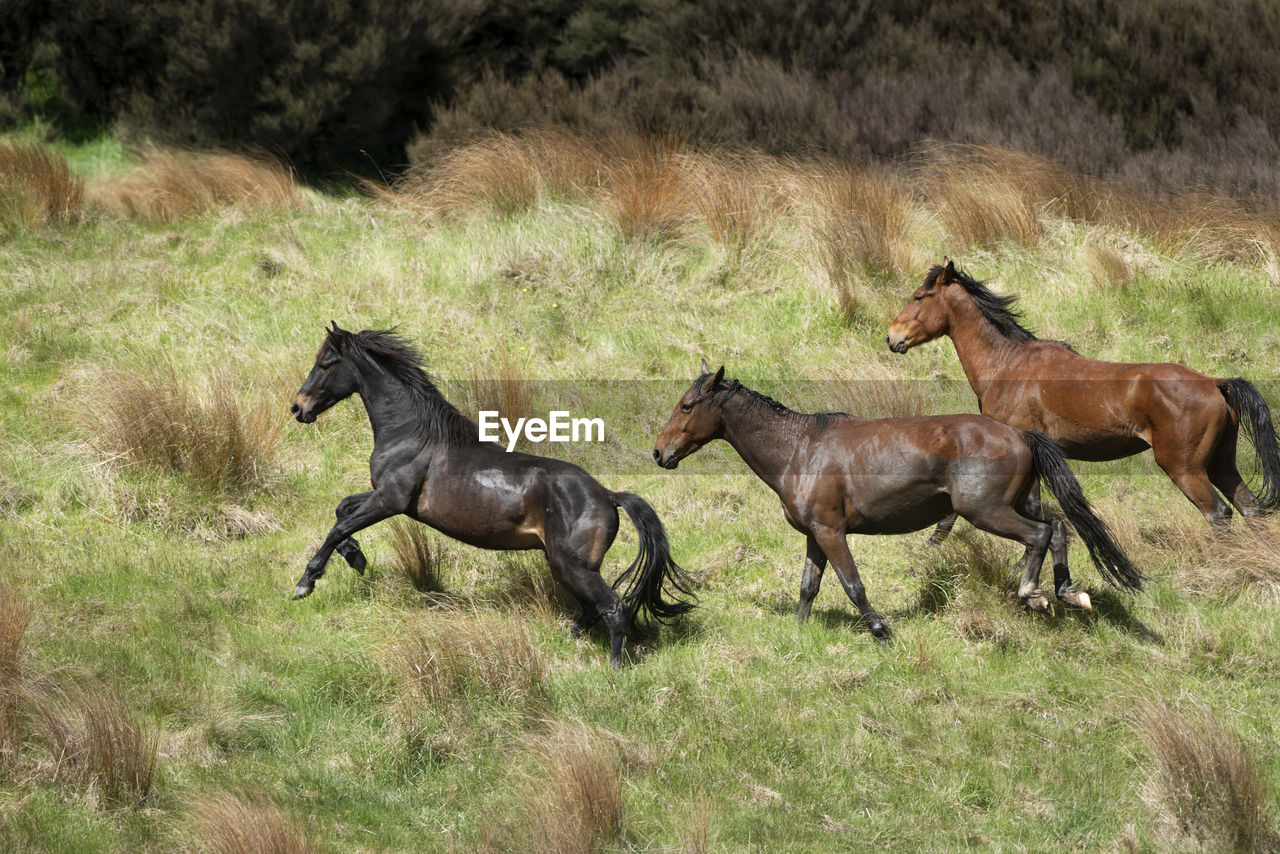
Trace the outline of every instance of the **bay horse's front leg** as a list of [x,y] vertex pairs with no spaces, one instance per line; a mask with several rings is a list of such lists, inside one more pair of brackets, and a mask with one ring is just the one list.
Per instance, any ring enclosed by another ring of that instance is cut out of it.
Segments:
[[952,513],[938,523],[934,530],[927,540],[928,544],[933,545],[938,545],[944,542],[948,537],[958,518],[958,514]]
[[293,599],[300,599],[310,594],[314,590],[315,581],[323,575],[329,558],[339,545],[348,539],[352,534],[403,511],[406,502],[394,500],[389,494],[374,491],[335,524],[318,550],[308,563],[295,588]]
[[827,556],[819,546],[813,535],[808,534],[806,544],[806,555],[801,584],[799,605],[796,614],[796,621],[803,623],[809,618],[812,604],[820,588],[822,577],[828,561]]
[[837,574],[846,593],[867,623],[873,635],[878,638],[886,638],[889,634],[889,630],[883,619],[869,604],[855,563],[849,550],[845,530],[814,526],[813,537],[819,547],[829,559]]

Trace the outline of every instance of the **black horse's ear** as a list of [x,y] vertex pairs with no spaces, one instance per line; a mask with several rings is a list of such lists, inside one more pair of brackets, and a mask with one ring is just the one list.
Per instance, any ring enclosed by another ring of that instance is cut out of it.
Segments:
[[705,375],[712,372],[704,356],[701,360],[701,364],[700,373]]

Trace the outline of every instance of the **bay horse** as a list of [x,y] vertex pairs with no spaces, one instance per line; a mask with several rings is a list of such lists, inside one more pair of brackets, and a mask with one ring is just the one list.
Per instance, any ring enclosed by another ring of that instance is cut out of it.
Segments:
[[[1020,323],[1021,317],[1012,307],[1017,297],[998,295],[945,260],[930,270],[889,327],[885,342],[897,354],[945,335],[950,336],[982,414],[1022,429],[1041,431],[1056,441],[1069,458],[1093,461],[1120,459],[1151,448],[1156,462],[1217,531],[1227,527],[1233,512],[1227,501],[1248,518],[1280,509],[1280,446],[1268,406],[1256,387],[1242,378],[1218,379],[1174,363],[1110,363],[1087,358],[1063,342],[1039,339]],[[1247,487],[1236,466],[1237,436],[1241,425],[1254,445],[1262,475],[1257,496]],[[934,535],[935,541],[946,537],[955,516],[943,521]]]
[[[1033,610],[1048,610],[1048,601],[1039,588],[1040,569],[1054,533],[1050,524],[1029,513],[1029,500],[1039,479],[1044,479],[1082,538],[1102,576],[1114,585],[1140,589],[1143,578],[1112,538],[1106,525],[1090,509],[1058,446],[1040,433],[1020,430],[978,414],[866,419],[843,413],[801,414],[725,376],[723,367],[712,374],[704,360],[701,374],[678,401],[655,444],[653,459],[668,470],[710,441],[724,438],[781,500],[786,521],[806,537],[806,553],[796,619],[806,621],[829,559],[845,591],[877,638],[889,633],[883,619],[870,605],[846,539],[848,534],[898,534],[923,529],[955,511],[981,529],[1024,544],[1025,556],[1018,596]],[[1090,607],[1086,592],[1062,591],[1073,605]]]
[[[577,598],[583,611],[572,627],[577,636],[603,617],[610,634],[610,663],[620,668],[625,637],[644,637],[654,621],[665,622],[690,610],[694,604],[679,597],[690,592],[690,580],[672,559],[664,526],[649,504],[635,494],[609,491],[579,466],[564,461],[506,450],[494,443],[479,441],[478,427],[444,398],[424,368],[421,355],[392,331],[347,332],[333,323],[290,410],[300,423],[313,423],[318,415],[354,393],[360,395],[373,430],[374,446],[370,460],[372,490],[346,497],[336,508],[337,520],[295,587],[294,600],[310,595],[335,549],[360,574],[367,562],[353,534],[397,513],[407,515],[457,540],[488,550],[543,550],[554,578]],[[639,555],[611,586],[601,577],[600,566],[619,529],[618,507],[626,511],[639,532]],[[628,585],[621,595],[613,588]]]

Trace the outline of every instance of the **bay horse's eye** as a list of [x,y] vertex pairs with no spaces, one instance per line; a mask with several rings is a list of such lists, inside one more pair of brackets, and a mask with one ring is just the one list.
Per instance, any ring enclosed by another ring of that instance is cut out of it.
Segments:
[[915,302],[916,301],[923,301],[924,297],[924,295],[918,295],[914,297]]
[[693,408],[693,405],[688,403],[681,403],[681,410],[686,413],[691,412]]

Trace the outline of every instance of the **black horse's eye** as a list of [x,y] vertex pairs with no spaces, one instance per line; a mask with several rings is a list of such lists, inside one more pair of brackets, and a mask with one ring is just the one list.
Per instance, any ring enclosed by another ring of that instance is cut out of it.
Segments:
[[681,410],[686,413],[691,412],[693,408],[693,404],[685,403],[681,403]]

